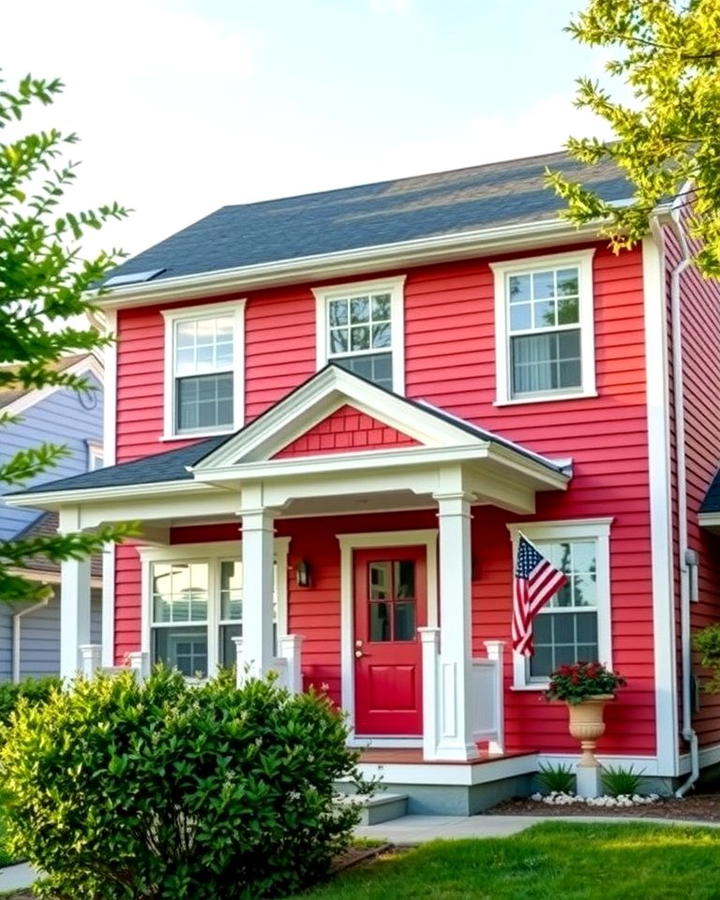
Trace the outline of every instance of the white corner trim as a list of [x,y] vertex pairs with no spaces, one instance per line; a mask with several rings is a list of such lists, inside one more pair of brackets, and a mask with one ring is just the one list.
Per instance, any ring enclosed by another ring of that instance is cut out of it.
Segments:
[[[14,401],[3,407],[1,411],[3,415],[14,416],[20,415],[46,399],[58,390],[69,389],[64,385],[48,385],[39,389],[30,389]],[[104,381],[104,368],[95,355],[89,351],[87,357],[68,367],[63,373],[79,376],[88,373],[95,376],[102,386]]]
[[424,546],[426,550],[427,584],[427,610],[428,626],[436,628],[438,621],[438,528],[400,531],[348,533],[336,535],[340,546],[341,566],[340,601],[341,607],[341,704],[348,716],[350,727],[350,740],[355,741],[354,644],[353,550],[380,547]]
[[653,237],[645,237],[642,243],[648,432],[648,452],[653,610],[656,749],[661,770],[669,774],[678,774],[678,701],[677,690],[673,545],[671,521],[669,392],[665,297],[664,256]]
[[[105,373],[103,397],[103,462],[104,466],[114,465],[116,461],[117,401],[117,344],[114,340],[113,343],[104,348],[104,369]],[[117,337],[117,311],[109,308],[105,313],[106,331],[108,336]]]
[[[496,396],[495,405],[514,403],[550,401],[597,396],[596,385],[592,261],[596,249],[591,248],[574,252],[546,255],[535,255],[507,261],[489,263],[494,279],[495,354],[496,361]],[[506,286],[508,275],[552,269],[565,266],[577,266],[579,270],[579,326],[581,334],[581,353],[582,387],[576,391],[565,391],[516,397],[512,396],[509,349],[508,307]]]
[[105,668],[114,666],[115,642],[115,579],[116,557],[116,545],[111,543],[104,547],[102,555],[102,589],[101,610],[102,632],[102,664]]
[[[165,321],[164,344],[163,423],[164,432],[161,440],[182,439],[193,439],[212,434],[231,433],[241,427],[244,421],[245,367],[245,297],[226,302],[184,307],[160,311]],[[175,427],[175,408],[176,404],[174,366],[175,325],[182,320],[195,320],[234,315],[233,368],[233,424],[214,431],[200,430],[178,432]]]
[[[332,362],[335,355],[331,354],[328,343],[329,330],[328,313],[328,304],[330,300],[368,292],[388,292],[391,296],[391,342],[393,389],[396,394],[405,394],[405,364],[404,289],[406,275],[368,281],[354,282],[311,288],[316,300],[316,366],[318,370],[322,369],[328,362]],[[335,356],[352,356],[356,354],[349,352]],[[378,350],[374,352],[389,352]]]
[[[530,541],[558,541],[570,539],[593,539],[596,543],[596,576],[598,647],[599,660],[612,669],[612,625],[610,551],[609,540],[612,517],[558,521],[526,522],[507,523],[513,548],[512,555],[513,572],[515,567],[518,537],[521,531]],[[511,689],[516,691],[543,690],[547,688],[547,682],[530,682],[527,676],[527,662],[524,655],[513,651],[513,683]]]

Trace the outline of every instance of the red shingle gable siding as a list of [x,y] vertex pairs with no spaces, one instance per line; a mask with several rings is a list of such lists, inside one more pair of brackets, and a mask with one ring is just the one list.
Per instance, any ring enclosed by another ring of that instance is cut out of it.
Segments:
[[282,458],[349,451],[363,451],[387,449],[394,447],[419,445],[418,441],[346,404],[275,454],[274,458]]
[[[548,456],[574,458],[574,477],[567,492],[542,492],[537,498],[536,520],[611,517],[611,590],[613,609],[613,664],[630,682],[610,713],[611,728],[602,749],[641,754],[655,753],[652,615],[642,263],[640,249],[615,256],[600,244],[593,259],[597,397],[495,407],[495,353],[493,279],[486,259],[438,264],[408,270],[405,291],[405,344],[407,396],[428,401]],[[309,285],[250,293],[246,305],[246,412],[249,421],[283,397],[315,371],[315,301]],[[178,444],[157,441],[162,429],[162,316],[157,308],[120,312],[118,460],[162,451]],[[473,521],[480,577],[473,583],[475,651],[481,652],[483,639],[510,640],[511,580],[510,543],[506,523],[518,517],[491,507],[476,507]],[[339,653],[339,631],[329,619],[339,616],[339,590],[330,573],[339,563],[336,540],[328,538],[319,556],[324,606],[304,618],[292,604],[308,605],[313,592],[291,592],[291,629],[306,635],[306,648],[318,678],[328,680]],[[544,705],[537,692],[506,692],[507,745],[536,750],[540,731],[544,750],[575,752],[576,744],[568,737],[565,708]],[[407,525],[404,512],[391,520],[392,528],[421,528],[419,513]],[[309,536],[297,531],[290,546],[291,559]],[[512,684],[511,654],[507,652],[506,685]],[[337,520],[328,519],[327,533],[338,534]],[[318,519],[309,535],[327,527]],[[568,248],[547,248],[547,254]]]

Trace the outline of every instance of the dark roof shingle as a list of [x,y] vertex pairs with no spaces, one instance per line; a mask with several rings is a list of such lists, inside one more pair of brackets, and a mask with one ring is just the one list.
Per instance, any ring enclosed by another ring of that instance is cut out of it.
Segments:
[[607,201],[626,199],[632,192],[626,180],[610,162],[587,168],[561,152],[462,169],[261,202],[223,207],[116,268],[109,277],[164,269],[153,281],[214,271],[465,232],[523,222],[555,219],[562,203],[545,184],[545,167],[562,171],[591,186]]

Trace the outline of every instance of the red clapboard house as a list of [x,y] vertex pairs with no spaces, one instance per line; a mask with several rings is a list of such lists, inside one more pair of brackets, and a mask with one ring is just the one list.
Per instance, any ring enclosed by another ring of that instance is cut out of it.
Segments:
[[[625,675],[628,685],[608,708],[600,760],[641,770],[669,790],[720,758],[720,703],[695,691],[689,632],[719,618],[720,600],[720,480],[710,489],[720,461],[720,315],[717,284],[703,280],[687,260],[684,222],[673,207],[657,209],[651,232],[636,249],[614,256],[592,228],[576,230],[558,217],[556,197],[542,185],[546,165],[576,174],[611,201],[629,197],[630,186],[610,167],[585,170],[558,154],[219,210],[122,265],[99,303],[118,342],[106,361],[106,468],[28,490],[12,502],[60,511],[61,529],[91,529],[107,521],[140,520],[143,538],[105,554],[103,647],[89,644],[89,567],[74,560],[63,565],[63,670],[166,661],[192,677],[237,659],[259,674],[275,668],[290,688],[321,686],[348,712],[352,743],[365,748],[363,767],[411,794],[411,809],[474,813],[494,798],[526,790],[539,763],[571,763],[578,757],[564,706],[542,699],[549,672],[560,663],[599,659]],[[520,529],[569,580],[534,621],[535,656],[513,654],[511,642],[513,555]]]

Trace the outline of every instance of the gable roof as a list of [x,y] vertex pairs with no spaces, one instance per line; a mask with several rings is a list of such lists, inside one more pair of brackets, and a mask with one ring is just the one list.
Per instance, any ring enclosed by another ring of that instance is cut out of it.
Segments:
[[700,514],[713,513],[720,513],[720,470],[718,470],[713,481],[710,486],[700,508]]
[[[16,535],[14,539],[30,540],[35,538],[52,537],[57,535],[59,520],[59,514],[54,510],[40,515]],[[33,572],[60,573],[60,563],[51,561],[45,557],[36,557],[26,559],[22,568]],[[91,575],[97,578],[102,577],[102,555],[95,554],[90,557],[91,567]]]
[[[33,387],[25,388],[20,385],[14,385],[10,387],[0,387],[0,409],[9,412],[19,412],[38,402],[56,390],[61,389],[64,385],[47,385],[42,388]],[[98,378],[102,378],[102,364],[93,353],[84,353],[65,356],[60,359],[48,364],[47,368],[58,373],[74,370],[75,374],[79,374],[90,368]],[[14,372],[20,368],[21,364],[7,364],[0,366],[0,370]],[[13,406],[12,410],[7,408]]]
[[143,273],[154,283],[168,279],[441,236],[465,233],[519,223],[555,220],[562,203],[545,184],[545,167],[563,172],[596,190],[605,201],[622,201],[631,195],[631,187],[615,166],[607,162],[589,168],[569,158],[566,153],[560,152],[461,169],[254,203],[224,207],[134,257],[109,273],[111,278]]
[[[567,463],[553,461],[517,444],[447,413],[428,403],[399,396],[333,364],[329,364],[233,435],[213,437],[185,447],[35,486],[5,496],[21,497],[58,492],[114,488],[193,480],[210,472],[215,474],[219,468],[266,460],[272,465],[271,455],[334,407],[348,400],[368,409],[383,408],[383,420],[399,426],[400,430],[433,446],[452,445],[487,444],[524,458],[531,464],[562,481],[568,477]],[[394,452],[401,453],[411,448],[402,448]]]

